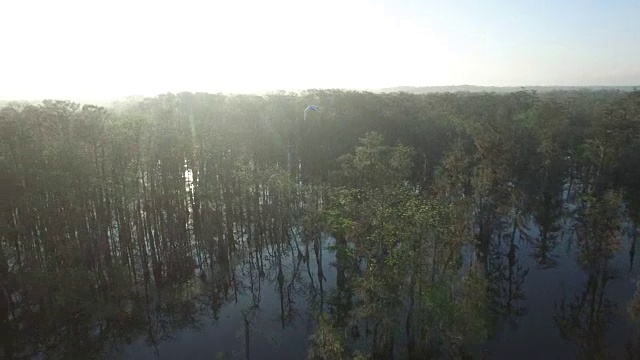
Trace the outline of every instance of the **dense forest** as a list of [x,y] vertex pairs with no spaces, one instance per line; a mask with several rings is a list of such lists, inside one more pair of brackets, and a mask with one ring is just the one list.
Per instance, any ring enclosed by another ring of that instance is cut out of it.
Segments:
[[[0,236],[0,346],[5,358],[101,358],[110,344],[128,344],[141,337],[155,344],[203,313],[215,319],[222,304],[248,292],[254,304],[242,312],[247,342],[246,358],[250,358],[248,324],[259,309],[260,283],[270,281],[280,295],[278,306],[283,329],[295,314],[294,292],[301,276],[306,276],[314,331],[307,344],[308,359],[471,358],[504,320],[518,315],[519,283],[527,271],[515,265],[517,242],[526,241],[534,250],[532,255],[540,268],[556,267],[554,250],[562,245],[561,228],[575,233],[578,265],[587,275],[582,295],[558,304],[554,320],[563,337],[574,340],[585,358],[608,358],[603,335],[609,316],[603,288],[614,275],[611,260],[618,251],[626,253],[633,268],[640,214],[640,91],[571,91],[492,93],[376,94],[364,92],[317,90],[297,94],[281,93],[262,96],[191,93],[168,94],[107,108],[48,99],[39,104],[9,104],[0,110]],[[629,319],[640,319],[640,295],[624,305]],[[334,256],[335,283],[328,285],[324,256]],[[288,274],[284,262],[293,261],[299,272]],[[309,103],[320,110],[302,115]]]

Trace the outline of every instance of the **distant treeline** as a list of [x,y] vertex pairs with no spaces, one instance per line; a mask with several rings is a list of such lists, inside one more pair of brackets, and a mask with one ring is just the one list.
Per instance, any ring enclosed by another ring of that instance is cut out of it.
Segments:
[[627,92],[639,89],[640,85],[636,86],[487,86],[465,85],[453,85],[451,86],[426,86],[422,87],[410,86],[402,86],[380,89],[376,92],[386,93],[395,92],[405,92],[415,94],[422,94],[450,92],[454,93],[459,92],[480,92],[509,93],[527,90],[540,92],[577,91],[618,91]]

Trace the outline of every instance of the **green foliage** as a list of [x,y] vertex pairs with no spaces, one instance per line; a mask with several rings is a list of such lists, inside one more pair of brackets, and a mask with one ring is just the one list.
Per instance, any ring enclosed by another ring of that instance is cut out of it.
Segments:
[[[432,342],[434,336],[445,336],[449,339],[464,337],[464,341],[449,344],[457,347],[486,333],[483,321],[486,314],[483,307],[485,297],[480,277],[473,275],[464,280],[455,275],[461,267],[455,254],[469,241],[467,216],[462,210],[463,203],[444,193],[428,201],[408,183],[411,151],[401,146],[391,147],[384,144],[384,139],[375,134],[367,134],[353,155],[342,157],[343,176],[340,190],[335,193],[327,212],[332,230],[352,243],[357,264],[362,262],[361,275],[353,281],[354,293],[358,301],[352,313],[352,324],[365,320],[373,321],[377,329],[373,354],[380,353],[394,338],[402,307],[408,301],[415,301],[416,287],[425,295],[417,298],[417,306],[420,312],[415,315],[428,314],[429,323],[443,329],[438,335],[432,333],[421,341]],[[461,181],[452,184],[460,197],[463,185]],[[459,286],[463,293],[453,298],[452,286]],[[425,322],[419,321],[418,329],[425,327]],[[448,174],[453,168],[444,168]],[[469,323],[470,318],[478,319]],[[453,188],[447,187],[445,193]]]
[[339,160],[342,165],[342,171],[343,181],[349,186],[364,190],[379,188],[381,189],[393,184],[405,180],[409,172],[412,153],[411,149],[402,146],[394,147],[384,145],[384,139],[382,135],[374,132],[369,132],[364,138],[360,139],[360,146],[356,147],[354,154],[347,154],[342,156]]
[[[321,318],[318,328],[323,335],[312,340],[320,358],[356,356],[342,335],[344,326],[369,321],[376,329],[369,356],[383,357],[393,352],[399,330],[415,341],[415,349],[435,349],[457,357],[471,343],[488,336],[488,298],[497,296],[503,273],[490,274],[494,239],[513,223],[507,264],[514,270],[514,237],[531,214],[544,230],[535,242],[537,260],[549,265],[558,225],[551,219],[563,209],[557,203],[567,182],[580,197],[576,212],[581,261],[597,285],[619,243],[622,205],[637,223],[639,217],[640,92],[474,93],[414,95],[404,93],[376,95],[367,93],[322,90],[297,95],[281,93],[262,97],[180,93],[168,94],[111,109],[55,100],[0,109],[0,188],[7,190],[0,205],[0,218],[4,220],[0,241],[0,285],[10,283],[19,319],[12,320],[14,329],[40,328],[36,336],[23,329],[16,337],[42,343],[54,343],[56,329],[67,328],[69,339],[90,333],[91,325],[105,321],[125,322],[140,333],[145,321],[133,315],[124,320],[118,306],[130,296],[131,289],[179,289],[191,279],[194,269],[230,269],[240,259],[252,254],[262,264],[262,250],[276,248],[294,233],[319,249],[320,234],[327,230],[338,238],[335,248],[342,276],[343,302],[354,304],[339,326]],[[300,110],[310,101],[323,109],[302,123]],[[466,268],[461,253],[470,246],[477,252],[478,264]],[[46,319],[39,325],[32,319]]]
[[619,193],[612,191],[607,191],[602,197],[598,197],[588,194],[583,195],[584,205],[581,211],[583,220],[578,229],[578,239],[581,245],[581,264],[591,271],[606,265],[606,263],[620,247],[620,229],[622,197]]
[[346,356],[343,343],[344,338],[339,329],[334,328],[332,322],[323,314],[321,314],[316,325],[316,329],[310,340],[308,355],[307,359],[312,360],[337,360],[346,359]]
[[487,290],[488,284],[482,273],[478,269],[474,269],[468,276],[458,280],[453,284],[440,283],[434,285],[426,292],[425,297],[426,308],[429,314],[428,320],[431,326],[427,334],[440,339],[451,349],[466,345],[475,344],[487,339],[489,335],[488,331],[489,327],[488,321],[490,313]]

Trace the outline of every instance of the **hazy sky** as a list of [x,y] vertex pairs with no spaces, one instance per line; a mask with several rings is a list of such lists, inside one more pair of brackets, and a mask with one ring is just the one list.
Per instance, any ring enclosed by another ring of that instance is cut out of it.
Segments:
[[0,99],[78,98],[91,99],[185,91],[239,92],[317,88],[374,88],[405,85],[421,86],[462,84],[508,86],[527,85],[640,85],[640,0],[491,0],[487,1],[373,0],[232,0],[228,1],[160,0],[99,0],[1,0],[0,5]]

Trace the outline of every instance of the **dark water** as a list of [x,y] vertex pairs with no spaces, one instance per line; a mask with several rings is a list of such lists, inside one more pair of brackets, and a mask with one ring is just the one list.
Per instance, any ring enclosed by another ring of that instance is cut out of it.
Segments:
[[[628,318],[627,305],[634,292],[639,270],[637,263],[631,265],[628,251],[632,240],[627,236],[622,242],[623,250],[615,254],[610,263],[609,274],[611,278],[602,284],[595,281],[577,264],[578,249],[575,234],[565,229],[563,237],[552,254],[556,256],[557,266],[549,269],[541,268],[531,254],[535,251],[529,243],[525,241],[517,242],[516,266],[520,266],[527,274],[511,281],[505,278],[502,285],[515,287],[520,279],[522,299],[506,297],[502,300],[522,309],[522,315],[507,318],[500,329],[485,346],[493,359],[571,359],[584,356],[595,350],[604,352],[607,358],[628,358],[629,346],[638,340],[638,332]],[[557,320],[563,314],[570,324],[564,332],[558,327]],[[633,359],[639,355],[635,350]]]
[[192,303],[203,311],[194,318],[194,323],[171,334],[166,338],[153,343],[149,338],[139,339],[130,346],[113,348],[105,357],[116,359],[210,359],[219,356],[242,359],[270,359],[274,358],[293,359],[306,359],[308,339],[313,332],[314,319],[319,310],[326,306],[328,294],[336,282],[336,272],[332,264],[335,259],[327,248],[335,241],[326,236],[323,245],[322,267],[324,272],[322,290],[319,282],[317,259],[311,250],[309,261],[304,261],[295,256],[291,256],[291,250],[282,256],[283,287],[278,286],[278,262],[265,254],[263,260],[271,262],[261,278],[259,271],[247,260],[235,268],[231,285],[234,289],[214,317],[211,312],[211,300],[207,295],[210,285],[208,281],[196,276],[191,284]]
[[[564,219],[562,229],[557,232],[557,245],[547,254],[555,260],[555,266],[541,266],[535,258],[535,240],[539,230],[531,220],[525,233],[517,230],[514,237],[515,258],[508,255],[512,245],[508,236],[494,236],[489,266],[495,270],[492,285],[499,289],[494,301],[501,310],[498,329],[488,342],[477,347],[477,354],[496,359],[569,359],[601,355],[605,358],[617,359],[638,358],[637,344],[640,334],[629,320],[625,309],[634,292],[639,273],[638,263],[630,264],[631,229],[623,229],[621,248],[609,261],[604,275],[581,267],[577,261],[579,248],[571,219]],[[214,358],[253,359],[306,359],[308,342],[318,311],[329,309],[331,294],[336,285],[335,255],[328,249],[335,241],[327,235],[324,240],[321,265],[326,279],[320,285],[316,258],[311,250],[308,262],[291,255],[293,248],[285,245],[281,258],[282,288],[278,280],[278,259],[265,253],[263,259],[268,264],[262,277],[253,261],[244,260],[234,268],[227,298],[217,300],[221,305],[214,315],[212,308],[212,291],[214,279],[194,277],[188,290],[183,294],[191,321],[184,328],[168,330],[162,326],[168,321],[160,317],[151,319],[152,328],[147,336],[136,339],[129,345],[115,345],[104,355],[107,359],[210,359]],[[475,255],[471,252],[467,256],[470,260]],[[502,233],[511,235],[510,228]],[[155,301],[162,301],[160,293]]]
[[[321,237],[319,251],[314,251],[314,241],[305,241],[299,232],[291,232],[261,248],[249,247],[246,240],[240,238],[228,269],[218,264],[204,270],[196,268],[188,281],[172,281],[156,286],[149,282],[139,283],[137,288],[116,293],[104,313],[60,315],[64,322],[48,322],[40,316],[32,323],[26,310],[23,316],[25,324],[40,324],[42,330],[18,328],[25,335],[26,351],[16,358],[30,358],[29,353],[46,354],[35,358],[82,358],[129,359],[305,359],[319,313],[341,311],[334,297],[339,278],[336,270],[335,239],[326,233]],[[507,359],[563,359],[586,358],[611,359],[640,359],[640,333],[629,317],[627,308],[640,278],[640,270],[632,251],[636,228],[626,216],[622,216],[619,242],[612,256],[592,252],[590,261],[585,261],[584,234],[580,235],[580,229],[589,228],[566,201],[545,217],[541,209],[525,212],[519,223],[511,215],[493,225],[485,256],[481,256],[480,246],[469,245],[463,256],[466,265],[481,262],[488,278],[490,300],[495,317],[489,340],[471,348],[476,358]],[[399,333],[396,353],[400,359],[404,351],[403,335]],[[367,336],[363,330],[358,344],[366,348]],[[593,235],[596,243],[606,241]],[[87,308],[85,303],[74,306]],[[35,313],[38,307],[28,308]]]

